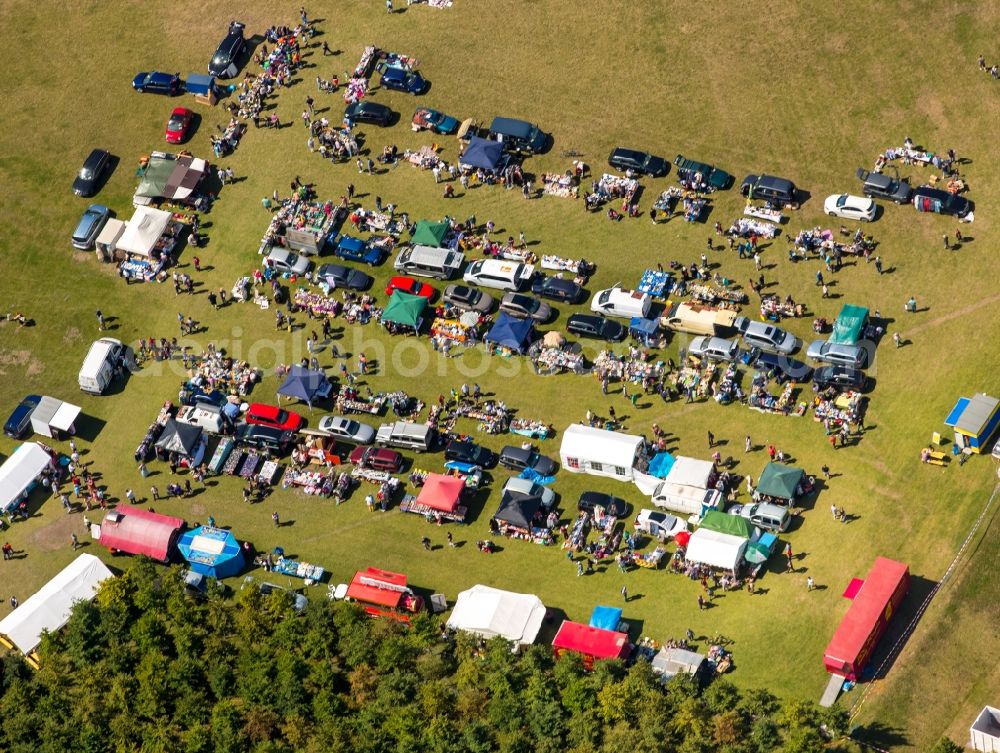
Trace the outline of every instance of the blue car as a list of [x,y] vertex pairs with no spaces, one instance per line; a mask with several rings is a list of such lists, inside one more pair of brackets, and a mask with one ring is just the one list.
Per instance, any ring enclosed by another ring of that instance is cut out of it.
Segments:
[[142,72],[136,75],[132,83],[134,90],[143,93],[154,93],[172,96],[178,93],[180,89],[180,81],[179,74],[172,74],[155,72]]
[[431,108],[420,108],[415,111],[411,123],[412,131],[428,130],[443,135],[450,135],[456,132],[459,126],[459,121],[452,117]]
[[13,411],[4,425],[4,433],[14,439],[19,439],[26,434],[29,427],[32,413],[40,402],[41,397],[37,395],[27,395]]
[[383,262],[383,254],[379,248],[370,246],[363,240],[342,234],[335,244],[335,255],[343,259],[365,263],[371,266],[375,266]]
[[104,205],[94,204],[88,207],[81,218],[72,236],[72,245],[79,250],[88,250],[92,248],[97,237],[110,216],[110,209]]
[[381,86],[385,88],[404,92],[416,95],[424,92],[427,88],[427,82],[418,73],[405,70],[401,68],[393,67],[389,67],[383,73],[381,79]]

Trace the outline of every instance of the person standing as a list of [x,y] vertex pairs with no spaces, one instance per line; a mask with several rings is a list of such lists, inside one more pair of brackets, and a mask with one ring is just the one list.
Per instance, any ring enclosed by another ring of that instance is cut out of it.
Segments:
[[949,251],[950,247],[949,240],[947,234],[946,234],[942,236],[944,249]]
[[620,592],[622,596],[624,602],[627,603],[629,599],[627,588],[625,585],[623,585]]
[[916,313],[917,307],[917,302],[915,297],[911,296],[907,301],[905,306],[906,310],[910,313]]
[[152,501],[159,501],[159,492],[157,486],[152,486],[150,490],[151,494]]
[[900,334],[897,332],[893,332],[893,340],[897,348],[901,347],[902,341]]
[[386,5],[388,15],[393,13],[393,7],[392,0],[386,0]]
[[98,309],[96,312],[96,317],[98,321],[99,328],[100,332],[105,330],[105,318],[101,310]]
[[708,446],[710,449],[714,447],[715,443],[715,437],[713,433],[709,430],[707,433],[707,438]]
[[700,593],[697,598],[697,603],[700,611],[706,609],[706,602],[703,596]]
[[18,605],[18,601],[16,597],[17,596],[12,595],[9,600],[12,609],[16,609]]
[[828,466],[824,464],[821,468],[821,472],[823,473],[824,477],[826,480],[830,480],[830,470]]
[[77,550],[79,543],[77,535],[75,533],[71,533],[70,537],[72,549]]
[[882,261],[879,255],[874,258],[874,264],[878,274],[881,275],[883,274],[883,268]]
[[426,551],[431,551],[431,542],[429,537],[425,536],[421,538],[421,543],[423,547]]
[[126,490],[126,497],[129,504],[134,505],[136,504],[136,496],[133,490],[130,488]]
[[815,584],[814,580],[812,576],[808,576],[806,583],[808,592],[814,590]]
[[273,511],[271,517],[275,527],[280,527],[280,517],[278,511]]
[[751,452],[752,447],[752,443],[750,435],[745,436],[745,453]]
[[454,540],[453,534],[449,531],[446,536],[448,545],[451,548],[457,548]]

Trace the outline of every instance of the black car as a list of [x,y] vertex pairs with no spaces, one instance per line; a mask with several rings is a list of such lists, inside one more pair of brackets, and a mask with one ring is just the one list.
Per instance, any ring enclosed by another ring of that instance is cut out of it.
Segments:
[[725,171],[703,162],[686,158],[678,153],[674,160],[674,164],[677,168],[677,177],[683,181],[693,180],[695,175],[700,175],[702,181],[712,188],[723,190],[727,189],[734,183],[734,177]]
[[666,175],[670,166],[664,158],[640,151],[621,147],[617,147],[610,154],[608,159],[609,165],[617,169],[657,177]]
[[179,74],[170,74],[163,72],[154,71],[138,73],[134,78],[132,84],[134,89],[141,93],[151,93],[175,96],[180,90],[181,82]]
[[446,460],[474,465],[484,468],[490,468],[496,464],[497,458],[494,452],[471,441],[452,440],[447,446],[444,453]]
[[568,320],[566,325],[567,331],[578,336],[603,340],[609,342],[617,342],[623,340],[626,335],[626,327],[618,322],[600,316],[584,314],[573,314]]
[[239,70],[238,60],[245,50],[246,44],[244,36],[244,24],[232,21],[227,34],[219,45],[208,66],[208,74],[225,79],[235,77]]
[[838,365],[828,365],[815,370],[813,377],[814,387],[821,389],[829,387],[860,390],[864,385],[867,377],[863,371],[850,367]]
[[578,502],[578,510],[582,512],[593,513],[596,507],[601,506],[606,513],[618,518],[625,518],[628,514],[628,505],[626,501],[620,498],[603,493],[590,491],[582,493]]
[[400,68],[392,67],[387,67],[383,73],[381,79],[381,86],[385,88],[404,92],[415,95],[423,93],[428,87],[426,80],[421,77],[419,73],[405,70]]
[[774,378],[780,385],[788,381],[803,383],[808,381],[812,375],[813,369],[805,363],[785,355],[763,352],[755,348],[751,355],[753,359],[752,363],[755,370]]
[[543,476],[550,476],[554,474],[558,467],[555,461],[532,450],[510,445],[502,448],[499,458],[499,463],[508,469],[522,471],[526,468],[530,468]]
[[27,395],[13,411],[4,425],[4,433],[14,439],[18,439],[26,434],[31,424],[31,414],[41,401],[41,397],[37,395]]
[[355,290],[365,290],[372,284],[373,278],[359,270],[341,265],[335,264],[324,264],[319,267],[315,273],[317,283],[324,283],[332,288]]
[[381,126],[388,126],[394,115],[391,109],[382,104],[366,100],[349,104],[345,111],[345,118],[353,122],[366,122]]
[[286,454],[293,442],[294,436],[293,432],[257,424],[242,424],[237,427],[235,435],[236,445],[253,448],[271,454],[280,456]]
[[746,176],[741,184],[740,193],[747,198],[761,200],[776,206],[792,205],[794,209],[798,207],[798,191],[794,183],[787,179],[769,175],[757,175],[751,174]]
[[899,204],[908,203],[913,189],[907,181],[895,179],[881,173],[869,172],[863,168],[857,168],[856,177],[863,182],[862,190],[865,196],[871,198],[882,198]]
[[972,210],[971,204],[966,198],[941,189],[937,189],[925,186],[915,188],[912,194],[912,203],[918,212],[932,212],[954,216],[960,218],[967,216]]
[[101,176],[108,167],[110,162],[110,153],[102,149],[94,149],[84,162],[73,183],[72,188],[74,195],[82,197],[90,197],[96,193]]
[[554,300],[570,303],[575,303],[581,298],[582,292],[581,286],[573,280],[553,276],[551,277],[540,277],[535,279],[532,284],[532,292],[536,295]]

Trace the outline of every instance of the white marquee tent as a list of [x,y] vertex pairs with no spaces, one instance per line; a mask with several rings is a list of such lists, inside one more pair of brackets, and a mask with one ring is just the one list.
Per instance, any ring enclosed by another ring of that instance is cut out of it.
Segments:
[[172,216],[170,212],[145,206],[139,206],[129,221],[124,232],[115,244],[116,248],[130,254],[148,258],[156,244],[165,231]]
[[1000,709],[989,706],[985,706],[970,729],[970,745],[974,750],[986,753],[1000,753]]
[[687,547],[685,557],[686,561],[700,563],[727,570],[734,570],[742,561],[749,541],[742,537],[721,533],[703,528],[699,528],[692,534]]
[[450,628],[471,632],[487,638],[499,636],[522,645],[528,645],[534,642],[545,616],[546,608],[537,596],[510,592],[481,585],[477,585],[459,594],[456,604],[447,623]]
[[0,512],[8,511],[18,504],[22,497],[36,481],[42,472],[52,461],[50,454],[40,445],[34,442],[26,442],[17,448],[13,454],[0,467]]
[[100,559],[91,554],[82,554],[0,622],[0,635],[6,638],[10,645],[15,646],[26,655],[35,650],[40,643],[42,633],[47,630],[51,632],[60,629],[69,619],[73,605],[79,600],[92,600],[99,584],[114,575]]
[[609,476],[624,481],[633,480],[635,463],[643,441],[641,437],[591,427],[580,424],[572,424],[563,432],[560,453],[562,468],[570,472]]

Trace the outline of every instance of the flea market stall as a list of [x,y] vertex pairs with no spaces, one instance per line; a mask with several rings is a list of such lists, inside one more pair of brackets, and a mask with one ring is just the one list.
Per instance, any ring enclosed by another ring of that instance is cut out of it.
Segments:
[[500,313],[494,325],[484,337],[484,341],[493,344],[503,353],[504,351],[521,354],[527,350],[534,336],[534,328],[531,321],[514,318],[505,313]]
[[546,614],[546,608],[537,596],[506,591],[483,585],[477,585],[460,593],[447,623],[449,628],[472,633],[488,639],[500,636],[521,646],[532,644],[536,638]]
[[170,212],[147,206],[138,206],[133,216],[127,224],[124,231],[115,244],[115,257],[121,259],[120,269],[122,276],[128,280],[149,281],[155,279],[177,253],[181,237],[185,228],[185,224],[176,220]]
[[207,439],[201,427],[177,421],[173,418],[168,418],[164,424],[163,429],[155,444],[157,455],[162,459],[166,459],[172,456],[176,457],[181,465],[193,468],[198,466],[203,459],[207,448]]
[[139,171],[140,181],[133,198],[133,203],[136,207],[152,205],[160,200],[188,205],[194,205],[199,197],[198,190],[210,167],[207,161],[183,153],[175,154],[153,151]]
[[32,428],[35,433],[57,439],[67,435],[75,434],[75,422],[82,410],[80,407],[49,396],[43,396],[31,415],[31,422]]
[[181,537],[178,543],[178,549],[181,555],[189,564],[192,570],[203,575],[219,579],[238,574],[244,568],[245,562],[241,546],[235,537],[230,531],[205,525],[186,532]]
[[271,246],[284,246],[307,255],[320,253],[327,240],[336,230],[338,222],[342,218],[339,208],[330,201],[319,203],[294,196],[285,200],[272,217],[268,229],[263,236],[259,252],[265,255]]
[[432,473],[428,473],[423,479],[423,485],[417,496],[408,495],[400,505],[400,510],[432,517],[438,517],[459,522],[464,521],[467,509],[459,504],[466,481],[455,476]]
[[49,450],[39,443],[27,442],[18,447],[0,467],[0,512],[9,512],[27,498],[47,469],[55,470],[55,461]]
[[381,321],[384,327],[392,334],[414,334],[419,332],[423,323],[423,314],[427,304],[427,299],[423,297],[396,290],[392,295],[382,314]]
[[743,561],[748,542],[748,538],[717,532],[700,526],[691,536],[685,554],[685,559],[690,562],[703,564],[728,571],[736,572]]
[[372,616],[387,617],[402,622],[409,622],[412,614],[416,614],[423,609],[424,601],[422,597],[413,593],[408,584],[407,575],[370,567],[365,570],[356,572],[346,592],[346,598],[360,603],[365,612]]
[[311,411],[315,402],[329,398],[332,391],[332,385],[324,372],[319,370],[312,370],[298,364],[294,364],[290,368],[283,384],[278,388],[277,395],[279,399],[283,397],[289,400],[297,400],[307,403]]
[[108,513],[100,524],[92,526],[98,542],[113,553],[140,554],[161,562],[168,562],[184,522],[181,518],[161,514],[124,504],[118,504],[116,508]]
[[953,429],[955,434],[955,445],[960,449],[968,448],[971,452],[978,453],[990,450],[989,441],[995,434],[1000,423],[1000,400],[982,393],[977,393],[971,398],[960,397],[943,423]]
[[803,469],[772,462],[765,467],[758,480],[754,496],[756,500],[788,505],[793,505],[797,496],[804,491],[801,486],[805,476]]
[[553,540],[552,530],[547,526],[547,521],[540,497],[516,492],[504,491],[499,507],[492,517],[491,528],[501,535],[511,538],[534,542],[540,544],[550,544]]

